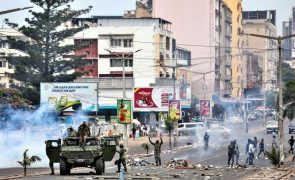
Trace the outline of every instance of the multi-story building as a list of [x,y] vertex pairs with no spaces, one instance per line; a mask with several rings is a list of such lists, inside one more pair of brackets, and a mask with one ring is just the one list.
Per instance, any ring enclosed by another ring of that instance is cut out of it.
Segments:
[[242,58],[242,51],[240,47],[241,47],[242,43],[242,39],[240,35],[242,28],[242,0],[224,0],[224,1],[232,11],[232,39],[231,44],[232,52],[231,50],[232,62],[231,66],[232,70],[232,97],[239,99],[242,97],[243,93],[243,79]]
[[[292,54],[292,39],[290,38],[291,39],[286,39],[282,41],[282,46],[283,50],[282,53],[282,57],[284,61],[288,61],[291,60]],[[283,21],[282,24],[282,36],[287,36],[292,34],[292,20],[290,17],[289,21]]]
[[218,19],[219,17],[220,24],[219,35],[218,33],[219,38],[218,42],[219,42],[218,46],[216,46],[216,56],[218,61],[216,61],[217,68],[219,67],[220,71],[220,75],[216,78],[217,82],[220,82],[220,85],[215,86],[220,88],[218,92],[221,97],[227,98],[231,97],[232,91],[232,82],[231,84],[232,76],[232,58],[231,54],[232,48],[231,50],[232,28],[232,12],[225,2],[220,1],[220,7],[219,5],[220,13],[216,12],[216,14],[219,14]]
[[[91,27],[79,33],[74,36],[75,43],[83,44],[90,43],[88,47],[75,52],[76,55],[86,55],[85,60],[89,61],[89,66],[76,70],[84,73],[84,77],[77,79],[78,82],[97,82],[99,86],[99,113],[102,117],[101,118],[108,120],[115,119],[116,115],[116,100],[123,98],[123,66],[122,62],[124,57],[126,96],[127,99],[133,99],[133,88],[140,87],[170,86],[172,89],[175,75],[181,70],[173,71],[173,67],[177,67],[177,64],[181,64],[188,65],[190,62],[190,52],[185,49],[176,48],[176,42],[172,35],[171,28],[171,23],[161,18],[124,18],[120,16],[94,16],[91,18],[74,18],[72,22],[73,27],[87,24]],[[134,116],[139,118],[139,120],[146,120],[148,124],[149,119],[153,120],[157,119],[157,113],[143,110],[144,111],[134,113]],[[186,82],[187,91],[190,91],[190,84]],[[188,101],[190,93],[183,99]],[[186,75],[178,74],[178,76],[184,77]],[[176,59],[180,62],[176,63]],[[178,60],[177,57],[182,57]]]
[[258,94],[260,91],[261,93],[262,83],[262,74],[263,72],[262,67],[263,63],[262,61],[262,57],[256,54],[252,53],[247,50],[243,50],[243,70],[244,68],[243,75],[244,79],[243,77],[244,91],[246,97],[249,94]]
[[[231,48],[232,44],[230,43],[231,37],[231,12],[223,0],[188,0],[184,1],[166,0],[137,0],[137,7],[135,12],[129,11],[125,12],[125,17],[130,17],[132,14],[137,17],[160,17],[172,22],[171,28],[179,46],[185,47],[191,50],[192,56],[192,95],[199,99],[207,99],[211,100],[214,96],[220,98],[227,97],[231,97],[232,91],[231,93],[232,86],[231,85]],[[224,57],[227,53],[230,53],[229,57],[225,58]],[[222,16],[226,14],[226,18]]]
[[[250,52],[258,55],[262,57],[263,61],[262,70],[263,68],[263,74],[262,78],[263,84],[263,89],[267,91],[274,90],[277,86],[277,43],[275,40],[244,35],[243,38],[243,48],[248,50]],[[276,37],[276,10],[271,10],[273,11],[267,10],[269,11],[243,11],[243,29],[245,33],[259,34],[269,36]]]
[[15,85],[20,85],[20,82],[17,81],[13,79],[14,67],[13,65],[9,63],[8,59],[14,56],[18,57],[21,56],[28,56],[27,54],[19,50],[15,49],[7,42],[7,38],[9,37],[13,37],[17,39],[25,40],[29,40],[29,38],[25,36],[21,33],[13,29],[1,29],[0,36],[0,88],[2,87],[7,88],[12,87]]

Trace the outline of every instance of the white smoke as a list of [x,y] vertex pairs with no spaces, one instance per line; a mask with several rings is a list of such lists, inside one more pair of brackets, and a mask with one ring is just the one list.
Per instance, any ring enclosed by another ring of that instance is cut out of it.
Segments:
[[5,126],[0,129],[0,168],[11,167],[21,167],[16,161],[21,161],[23,157],[23,153],[27,148],[29,156],[38,155],[42,160],[41,162],[37,162],[31,165],[33,166],[44,167],[48,167],[49,162],[45,150],[45,141],[49,139],[58,139],[63,137],[66,131],[67,126],[72,125],[77,128],[78,124],[79,124],[83,121],[82,117],[82,113],[76,113],[79,115],[75,117],[73,119],[74,124],[66,124],[65,120],[58,120],[58,113],[48,113],[48,107],[42,106],[38,109],[33,111],[31,110],[15,110],[11,108],[6,109],[6,114],[8,114],[8,119],[0,125]]

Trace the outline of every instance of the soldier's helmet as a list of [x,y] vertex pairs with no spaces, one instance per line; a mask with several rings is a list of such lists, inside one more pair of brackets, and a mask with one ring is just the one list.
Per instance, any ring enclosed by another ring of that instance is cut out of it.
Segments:
[[120,148],[123,148],[125,146],[122,144],[120,144]]
[[156,140],[156,143],[159,143],[159,140]]
[[69,126],[68,130],[73,130],[73,127],[71,126]]

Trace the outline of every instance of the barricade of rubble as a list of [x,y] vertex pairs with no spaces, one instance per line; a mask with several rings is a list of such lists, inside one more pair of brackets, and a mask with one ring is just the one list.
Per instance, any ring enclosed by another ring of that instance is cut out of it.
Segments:
[[149,166],[155,164],[150,162],[149,162],[143,159],[137,158],[131,158],[127,160],[127,165],[132,166]]
[[196,167],[197,166],[193,165],[191,161],[181,158],[176,158],[172,159],[164,164],[164,167],[169,168],[184,169],[195,169]]

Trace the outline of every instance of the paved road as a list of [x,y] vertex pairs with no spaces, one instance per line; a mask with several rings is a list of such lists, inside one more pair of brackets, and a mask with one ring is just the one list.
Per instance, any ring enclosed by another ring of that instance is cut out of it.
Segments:
[[[247,139],[257,136],[259,140],[264,137],[267,150],[271,147],[272,135],[270,134],[266,134],[266,130],[260,121],[255,121],[249,123],[249,134],[245,133],[242,124],[231,126],[232,134],[228,139],[220,139],[211,135],[210,138],[210,145],[209,150],[205,151],[201,142],[195,144],[190,148],[179,151],[164,151],[162,154],[162,162],[166,162],[175,157],[188,159],[194,164],[213,165],[214,169],[211,173],[217,174],[222,172],[224,179],[238,179],[251,174],[251,171],[240,169],[226,171],[225,168],[227,161],[227,146],[231,140],[236,139],[240,147],[241,156],[240,157],[240,163],[245,165],[245,159],[246,157],[244,151]],[[144,177],[149,178],[151,177],[167,179],[173,177],[170,175],[180,175],[186,174],[187,179],[194,177],[197,179],[203,179],[202,174],[204,175],[204,171],[188,170],[179,170],[161,167],[150,166],[146,167],[136,167],[129,167],[128,174],[124,177]],[[59,175],[53,176],[46,175],[27,178],[28,179],[96,179],[99,177],[94,175],[94,171],[90,169],[77,169],[72,171],[72,175],[60,177]],[[105,176],[116,179],[118,178],[118,174],[113,172],[117,170],[112,161],[106,164],[106,172]],[[263,158],[254,161],[255,164],[264,167],[271,166],[268,160]],[[183,145],[189,142],[194,142],[198,141],[194,138],[181,137],[178,143]],[[130,149],[129,153],[133,154],[141,150],[137,148]],[[285,125],[285,139],[289,138],[287,127]],[[151,162],[154,161],[153,157],[148,157],[144,159]],[[168,142],[163,145],[167,147]],[[220,177],[216,176],[216,180]],[[285,148],[288,148],[287,143]],[[287,158],[292,157],[288,155]],[[137,142],[139,145],[141,142]]]

